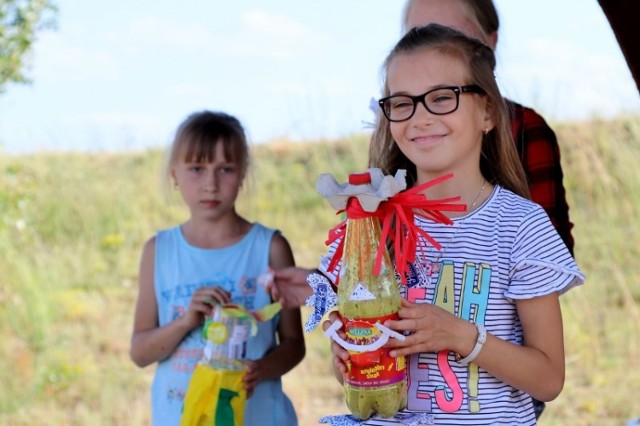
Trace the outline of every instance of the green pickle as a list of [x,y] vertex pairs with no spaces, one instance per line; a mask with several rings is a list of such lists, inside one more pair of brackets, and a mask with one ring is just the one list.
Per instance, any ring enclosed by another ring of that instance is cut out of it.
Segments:
[[[354,344],[364,344],[371,343],[381,336],[374,324],[378,322],[382,323],[387,319],[397,318],[397,313],[401,305],[401,297],[395,272],[388,252],[384,246],[379,275],[374,275],[374,263],[380,242],[381,230],[379,219],[375,216],[360,218],[348,218],[346,232],[338,292],[338,308],[341,315],[348,342]],[[392,417],[406,406],[407,385],[406,372],[406,362],[404,357],[390,358],[387,348],[383,347],[371,352],[350,352],[350,359],[347,363],[348,370],[344,382],[344,392],[347,406],[353,415],[360,419],[366,419],[377,413],[384,417]],[[356,198],[350,198],[349,203],[359,202]]]

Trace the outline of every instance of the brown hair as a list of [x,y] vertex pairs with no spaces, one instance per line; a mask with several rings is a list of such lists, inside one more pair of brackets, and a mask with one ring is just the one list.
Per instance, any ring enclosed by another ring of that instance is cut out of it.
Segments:
[[217,143],[223,143],[225,160],[234,162],[239,165],[243,175],[247,172],[249,161],[249,151],[248,144],[244,129],[239,120],[228,114],[221,112],[205,111],[190,114],[180,125],[177,130],[169,153],[166,170],[167,177],[170,177],[172,167],[181,160],[201,162],[209,162],[214,160]]
[[[484,33],[487,36],[495,32],[498,32],[500,23],[498,13],[492,0],[458,0],[468,14],[467,17],[473,20]],[[402,28],[405,33],[411,29],[407,27],[412,6],[419,0],[407,0],[403,12]],[[454,0],[445,0],[449,2]]]
[[[493,116],[494,128],[483,137],[480,160],[480,169],[484,177],[489,181],[500,185],[522,196],[529,198],[529,191],[524,171],[516,150],[511,131],[508,112],[494,76],[496,62],[493,50],[479,41],[469,37],[458,31],[438,24],[431,24],[425,27],[413,28],[398,42],[387,57],[384,63],[385,82],[382,95],[387,97],[390,93],[386,77],[386,73],[392,60],[400,54],[411,54],[423,49],[433,49],[466,65],[469,81],[465,84],[477,84],[485,90]],[[398,169],[407,169],[407,183],[409,187],[415,185],[417,178],[416,166],[401,151],[391,135],[389,123],[383,114],[377,114],[376,124],[372,137],[369,152],[370,167],[380,167],[385,174],[395,174]]]

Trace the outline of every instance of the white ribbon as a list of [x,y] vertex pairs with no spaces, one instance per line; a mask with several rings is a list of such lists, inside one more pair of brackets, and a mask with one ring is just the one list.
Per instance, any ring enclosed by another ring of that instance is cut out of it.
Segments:
[[328,337],[332,339],[346,350],[354,352],[372,352],[380,348],[386,344],[391,337],[401,341],[405,341],[405,336],[397,332],[386,327],[379,322],[374,324],[382,333],[382,336],[374,342],[366,345],[357,345],[346,341],[339,336],[337,332],[343,325],[339,319],[336,319],[324,333]]

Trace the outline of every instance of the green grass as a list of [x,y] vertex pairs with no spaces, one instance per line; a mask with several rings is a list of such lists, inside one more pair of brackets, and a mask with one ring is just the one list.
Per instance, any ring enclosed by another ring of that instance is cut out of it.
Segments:
[[[39,154],[0,158],[0,294],[0,362],[0,425],[144,425],[149,421],[149,389],[153,368],[139,370],[127,357],[136,292],[139,255],[144,241],[156,231],[184,220],[187,214],[174,194],[165,195],[160,181],[164,153],[157,149],[144,152],[115,154]],[[578,263],[587,276],[587,284],[563,296],[567,366],[566,389],[541,418],[542,425],[623,425],[627,419],[640,415],[640,371],[637,367],[640,351],[640,268],[636,267],[640,252],[640,117],[621,117],[615,120],[554,124],[560,140]],[[326,231],[338,221],[334,211],[313,189],[318,174],[329,172],[344,180],[349,172],[366,168],[367,137],[357,136],[343,140],[296,143],[280,141],[253,147],[254,166],[239,201],[239,211],[250,219],[281,229],[292,245],[299,265],[314,266],[323,252]],[[283,379],[296,408],[302,425],[312,425],[322,415],[346,411],[341,390],[330,373],[328,344],[319,331],[307,335],[308,355],[301,365]]]

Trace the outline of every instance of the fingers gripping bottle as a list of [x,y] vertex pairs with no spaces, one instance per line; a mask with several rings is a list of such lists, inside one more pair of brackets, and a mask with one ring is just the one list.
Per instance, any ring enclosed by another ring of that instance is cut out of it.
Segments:
[[[365,419],[377,413],[384,417],[392,417],[406,406],[407,383],[405,357],[391,358],[388,349],[383,347],[389,337],[404,338],[381,325],[388,319],[396,319],[401,303],[401,297],[395,271],[388,252],[381,241],[380,217],[363,209],[357,197],[350,197],[347,202],[346,231],[338,289],[338,308],[346,338],[342,339],[335,333],[331,336],[351,354],[347,365],[348,370],[344,380],[344,390],[347,407],[356,418]],[[369,185],[371,179],[369,173],[349,175],[349,185]],[[377,256],[380,263],[378,275],[373,272]],[[334,324],[330,333],[338,328],[341,324]],[[378,254],[379,247],[382,251],[382,257]]]

